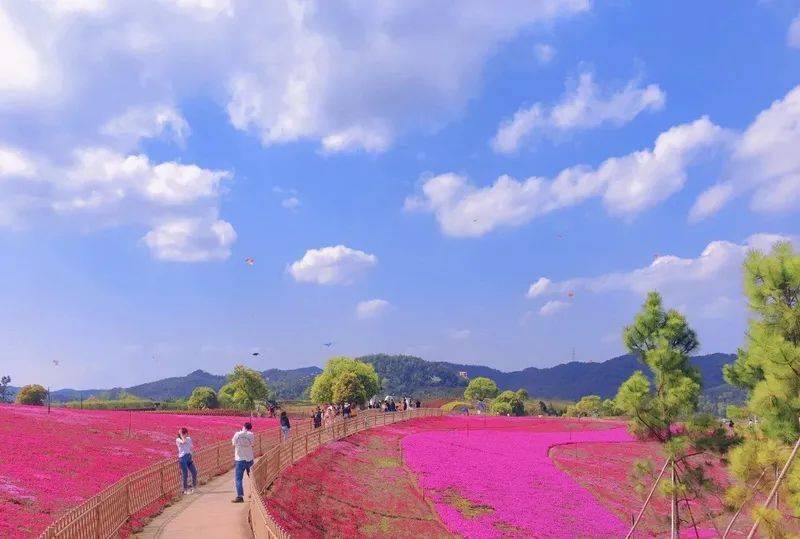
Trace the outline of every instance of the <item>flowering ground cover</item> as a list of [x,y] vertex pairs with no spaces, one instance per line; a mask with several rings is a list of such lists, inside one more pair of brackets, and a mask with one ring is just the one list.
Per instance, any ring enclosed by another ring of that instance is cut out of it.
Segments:
[[[652,461],[654,474],[658,473],[666,458],[659,444],[636,442],[618,444],[602,442],[556,446],[551,449],[550,456],[558,467],[566,472],[590,492],[606,507],[623,521],[630,522],[641,508],[644,496],[632,488],[633,482],[630,473],[634,462],[638,460]],[[702,537],[719,537],[730,520],[731,514],[723,511],[722,499],[710,494],[699,503],[690,503],[691,516],[698,525],[698,534]],[[670,509],[668,500],[658,494],[644,513],[642,521],[637,528],[643,536],[664,536],[669,534],[669,519]],[[723,464],[716,456],[698,455],[693,458],[696,464],[703,463],[707,475],[716,483],[724,488],[728,486],[728,476]],[[748,510],[738,518],[731,531],[731,536],[746,536],[752,523]],[[694,529],[684,525],[681,536],[695,537]],[[687,517],[686,506],[681,503],[680,510]],[[652,483],[654,478],[647,478],[647,490]]]
[[469,418],[470,430],[462,427],[452,431],[438,430],[411,434],[402,440],[407,465],[419,474],[421,486],[431,495],[445,524],[450,531],[466,537],[621,537],[627,530],[625,523],[605,507],[575,480],[554,465],[547,452],[553,445],[568,442],[622,442],[632,440],[622,425],[609,422],[490,418],[487,428],[481,428],[481,418]]
[[[2,405],[0,412],[0,537],[29,537],[40,532],[61,513],[85,500],[126,475],[168,457],[174,456],[176,451],[174,441],[179,427],[186,426],[190,431],[196,450],[217,441],[230,438],[241,425],[243,418],[138,412],[92,411],[53,409],[49,415],[44,407]],[[276,426],[276,420],[257,418],[253,420],[255,431]]]
[[626,525],[573,479],[554,466],[547,453],[552,444],[572,441],[631,440],[620,423],[571,419],[478,417],[433,418],[406,422],[364,432],[321,448],[287,469],[269,491],[267,503],[273,515],[293,536],[306,537],[367,535],[381,537],[445,537],[461,535],[468,537],[532,536],[543,537],[595,537],[624,536]]
[[404,423],[362,432],[324,446],[284,471],[267,493],[267,502],[270,512],[293,537],[355,537],[360,536],[383,537],[452,537],[439,519],[435,509],[419,488],[415,474],[403,465],[400,440],[420,425],[421,420]]

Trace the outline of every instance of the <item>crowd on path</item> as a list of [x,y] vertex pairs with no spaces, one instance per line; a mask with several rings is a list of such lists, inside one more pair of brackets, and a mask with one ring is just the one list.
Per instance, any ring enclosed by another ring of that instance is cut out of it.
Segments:
[[[244,499],[243,479],[245,474],[249,475],[254,462],[255,435],[252,431],[252,422],[244,422],[243,428],[233,435],[231,442],[234,448],[234,486],[236,495],[232,503],[243,503]],[[192,494],[197,486],[197,469],[193,460],[193,443],[187,427],[181,427],[176,442],[178,453],[178,462],[181,473],[183,494]],[[348,401],[340,405],[331,403],[326,406],[317,406],[312,415],[312,424],[314,429],[330,426],[339,420],[348,419],[353,416],[353,406]],[[404,411],[421,407],[421,402],[405,396],[396,403],[395,398],[386,396],[382,401],[374,397],[368,401],[368,409],[378,409],[384,412]],[[281,411],[279,417],[281,436],[281,441],[285,442],[290,438],[291,423],[286,411]],[[270,412],[274,417],[274,410]]]

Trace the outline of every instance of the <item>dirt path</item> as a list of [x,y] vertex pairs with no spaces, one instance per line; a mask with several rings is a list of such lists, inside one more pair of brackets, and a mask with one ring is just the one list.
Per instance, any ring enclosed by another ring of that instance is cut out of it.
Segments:
[[234,494],[233,470],[199,487],[193,494],[184,496],[156,517],[135,537],[143,539],[165,538],[174,539],[204,539],[253,538],[249,524],[247,512],[250,487],[249,480],[245,476],[245,503],[237,504],[230,503]]

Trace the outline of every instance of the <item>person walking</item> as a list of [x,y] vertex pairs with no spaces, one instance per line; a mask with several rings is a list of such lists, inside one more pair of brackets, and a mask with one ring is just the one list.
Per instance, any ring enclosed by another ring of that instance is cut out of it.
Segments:
[[319,406],[318,405],[313,415],[313,427],[316,429],[321,427],[322,425],[322,412]]
[[243,477],[245,472],[249,475],[254,459],[254,443],[255,439],[250,422],[245,422],[242,430],[236,432],[231,440],[235,451],[235,481],[236,497],[231,501],[234,503],[244,503]]
[[283,410],[280,415],[280,419],[281,437],[282,441],[285,441],[289,439],[289,436],[291,427],[289,419],[287,413]]
[[[188,433],[187,427],[182,427],[179,431],[179,435],[176,439],[176,443],[178,451],[178,460],[182,476],[183,494],[192,494],[197,485],[197,471],[192,458],[192,440]],[[189,487],[188,480],[189,473],[191,473],[192,481],[191,487]]]

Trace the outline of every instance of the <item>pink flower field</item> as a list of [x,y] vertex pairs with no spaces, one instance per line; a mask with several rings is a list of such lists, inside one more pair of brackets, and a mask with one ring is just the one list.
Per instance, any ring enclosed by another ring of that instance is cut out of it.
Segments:
[[[0,409],[0,537],[29,537],[40,532],[62,512],[80,503],[129,473],[176,454],[174,442],[178,428],[185,425],[189,429],[197,450],[220,440],[229,439],[246,418],[237,417],[167,414],[141,412],[93,411],[54,409],[48,414],[46,408],[4,405]],[[253,422],[255,431],[276,426],[276,420],[256,418]],[[131,436],[127,436],[130,422]]]
[[452,430],[439,430],[414,433],[402,439],[406,465],[418,474],[421,486],[434,501],[438,512],[449,531],[467,537],[620,537],[626,534],[628,526],[604,506],[575,480],[554,465],[548,454],[552,446],[572,442],[628,442],[632,439],[620,423],[592,421],[579,422],[541,419],[473,418],[453,418]]

